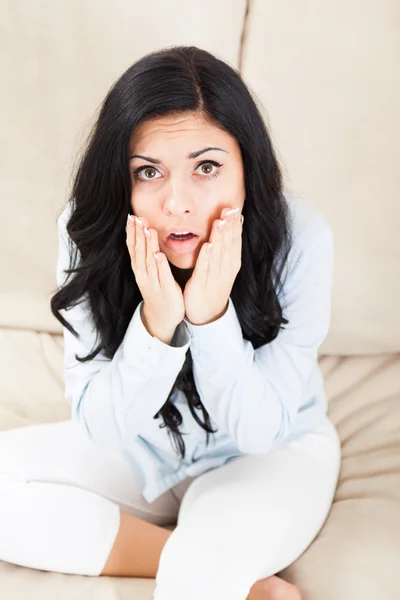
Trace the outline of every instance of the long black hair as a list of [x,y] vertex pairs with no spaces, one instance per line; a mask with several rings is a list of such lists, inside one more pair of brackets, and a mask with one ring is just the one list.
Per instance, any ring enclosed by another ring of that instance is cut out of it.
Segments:
[[[133,314],[142,298],[133,273],[125,238],[126,217],[131,211],[131,180],[128,157],[128,145],[132,132],[144,119],[192,112],[200,115],[236,138],[241,150],[245,181],[244,223],[242,237],[242,263],[232,288],[231,295],[244,337],[256,348],[276,338],[282,323],[289,323],[283,316],[276,287],[280,281],[291,245],[291,234],[287,200],[283,192],[282,175],[266,126],[254,99],[237,71],[207,51],[194,46],[173,46],[149,53],[128,68],[112,86],[101,105],[98,117],[89,136],[75,175],[70,198],[73,208],[66,227],[68,235],[80,253],[80,265],[66,270],[67,279],[50,300],[52,314],[76,337],[80,337],[59,311],[76,304],[85,295],[88,299],[100,342],[87,357],[75,357],[80,362],[91,360],[101,351],[111,359],[122,341]],[[177,388],[184,392],[193,418],[206,432],[208,446],[209,433],[214,434],[208,414],[201,401],[193,377],[190,347],[186,353],[185,362],[165,403],[154,418],[164,417],[160,427],[167,427],[181,456],[185,458],[185,445],[178,426],[182,423],[181,413],[170,398]],[[202,409],[204,423],[198,416],[194,408]]]

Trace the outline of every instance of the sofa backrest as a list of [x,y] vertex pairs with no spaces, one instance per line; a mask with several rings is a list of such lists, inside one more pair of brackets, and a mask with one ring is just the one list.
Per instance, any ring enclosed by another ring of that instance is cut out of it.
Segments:
[[326,217],[334,229],[336,246],[331,327],[320,353],[342,355],[400,351],[399,205],[398,190],[400,186],[397,150],[400,128],[399,28],[397,0],[376,0],[367,4],[359,0],[320,3],[315,0],[306,3],[229,0],[217,2],[206,0],[194,9],[192,3],[154,1],[148,13],[138,1],[106,2],[54,3],[49,0],[39,0],[31,5],[21,0],[10,0],[2,10],[2,93],[0,97],[1,128],[6,142],[0,163],[0,193],[2,212],[0,243],[0,327],[25,328],[62,334],[62,327],[50,312],[49,300],[56,289],[55,272],[57,256],[56,220],[69,196],[72,172],[101,102],[114,81],[137,59],[153,49],[180,44],[195,45],[209,50],[239,70],[263,112],[281,160],[287,190],[303,197]]
[[400,133],[400,37],[399,3],[395,0],[340,0],[324,3],[317,0],[273,2],[252,0],[245,30],[241,72],[245,81],[259,97],[285,169],[286,189],[302,196],[310,203],[322,211],[334,229],[336,245],[331,327],[320,351],[329,354],[365,354],[400,351],[400,170],[398,152]]

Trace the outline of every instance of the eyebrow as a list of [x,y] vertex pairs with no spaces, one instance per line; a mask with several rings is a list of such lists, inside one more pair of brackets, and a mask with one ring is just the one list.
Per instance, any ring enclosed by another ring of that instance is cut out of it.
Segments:
[[[208,147],[201,150],[194,152],[191,153],[186,156],[186,158],[190,159],[198,157],[199,155],[212,150],[217,150],[228,153],[230,153],[221,148],[215,147]],[[139,158],[146,160],[155,164],[160,164],[161,162],[160,160],[138,154],[135,154],[131,156],[130,155],[129,160],[130,160],[136,157]]]

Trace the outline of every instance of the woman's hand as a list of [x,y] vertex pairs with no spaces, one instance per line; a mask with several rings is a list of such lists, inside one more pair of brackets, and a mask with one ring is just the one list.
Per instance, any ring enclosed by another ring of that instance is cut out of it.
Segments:
[[[226,311],[231,291],[238,272],[241,267],[242,233],[243,224],[240,209],[234,209],[224,208],[221,213],[221,218],[214,221],[210,239],[213,248],[209,249],[209,243],[204,243],[201,249],[193,272],[184,289],[183,296],[185,306],[186,316],[193,325],[202,325],[213,321],[221,317]],[[221,229],[217,226],[222,223]]]
[[[168,338],[170,333],[174,332],[176,328],[184,319],[185,313],[182,290],[173,277],[166,255],[159,251],[158,233],[156,229],[147,229],[148,221],[144,218],[138,219],[130,215],[127,220],[126,231],[126,242],[130,255],[132,269],[144,301],[142,316],[150,327],[152,335],[156,335],[153,331],[163,333],[162,337]],[[154,253],[160,258],[160,263],[155,259]]]

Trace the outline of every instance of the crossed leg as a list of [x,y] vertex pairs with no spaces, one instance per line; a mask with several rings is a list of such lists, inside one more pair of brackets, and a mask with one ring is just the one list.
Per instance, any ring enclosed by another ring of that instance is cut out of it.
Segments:
[[321,529],[329,512],[336,488],[340,465],[340,441],[330,421],[325,421],[320,428],[267,453],[237,457],[221,467],[202,474],[191,483],[182,500],[177,525],[163,548],[157,573],[154,600],[186,600],[189,596],[193,600],[229,598],[233,600],[245,600],[250,595],[251,600],[264,600],[267,591],[277,594],[278,586],[285,586],[275,575],[295,561],[306,549]]

